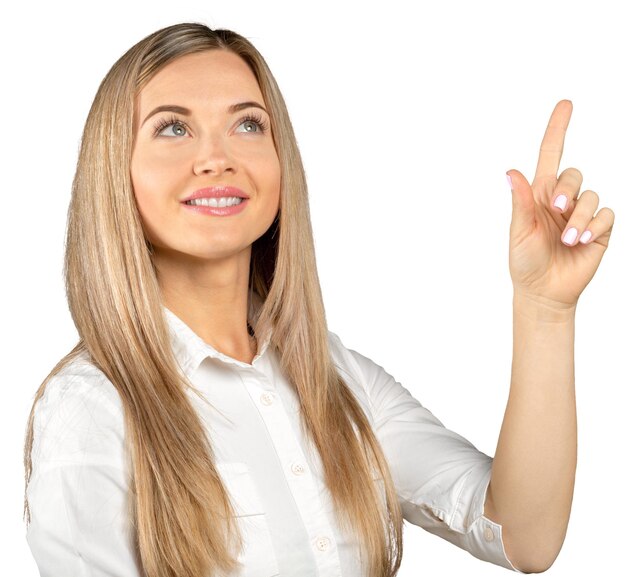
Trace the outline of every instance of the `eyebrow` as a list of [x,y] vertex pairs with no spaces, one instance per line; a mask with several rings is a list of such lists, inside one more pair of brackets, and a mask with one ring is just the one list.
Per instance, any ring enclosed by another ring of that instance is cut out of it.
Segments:
[[[177,105],[161,105],[152,110],[143,121],[141,126],[143,126],[148,119],[159,112],[168,111],[177,113],[182,115],[189,116],[192,114],[191,110],[185,107]],[[259,108],[265,111],[269,115],[264,107],[260,104],[254,101],[247,101],[231,105],[228,108],[228,112],[232,114],[246,108],[253,107]]]

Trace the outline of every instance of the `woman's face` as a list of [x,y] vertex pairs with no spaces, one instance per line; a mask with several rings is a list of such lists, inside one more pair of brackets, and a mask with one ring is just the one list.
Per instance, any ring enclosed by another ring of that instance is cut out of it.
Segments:
[[270,227],[277,214],[280,188],[280,167],[272,136],[269,115],[255,76],[242,58],[232,52],[216,49],[184,56],[167,65],[150,80],[137,97],[136,136],[131,162],[131,176],[138,207],[148,239],[152,243],[156,256],[162,258],[180,258],[184,255],[204,259],[219,259],[241,254]]

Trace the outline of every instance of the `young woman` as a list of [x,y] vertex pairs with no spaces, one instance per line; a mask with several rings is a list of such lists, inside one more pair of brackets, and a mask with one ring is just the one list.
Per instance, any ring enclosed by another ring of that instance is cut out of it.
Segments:
[[513,197],[509,266],[514,286],[514,351],[511,393],[494,459],[448,429],[377,364],[345,346],[327,328],[315,261],[304,172],[286,106],[268,66],[248,40],[229,30],[212,30],[201,24],[181,24],[159,30],[134,46],[116,62],[99,87],[85,126],[70,205],[65,268],[69,306],[81,341],[52,371],[37,392],[29,420],[25,450],[27,539],[43,577],[195,577],[215,575],[388,577],[397,573],[402,555],[402,524],[404,518],[485,560],[516,571],[534,572],[548,569],[562,545],[570,511],[576,463],[576,434],[573,351],[574,317],[578,297],[593,276],[608,245],[615,214],[606,207],[597,212],[598,195],[590,190],[578,195],[583,177],[575,168],[557,173],[572,103],[561,101],[550,118],[532,187],[518,171],[509,171]]

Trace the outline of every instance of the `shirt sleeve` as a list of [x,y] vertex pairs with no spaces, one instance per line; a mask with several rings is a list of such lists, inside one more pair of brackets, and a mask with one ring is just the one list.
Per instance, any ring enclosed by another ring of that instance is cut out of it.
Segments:
[[33,469],[26,491],[31,519],[27,529],[26,538],[42,577],[139,577],[127,499],[129,486],[124,457],[124,425],[121,404],[113,386],[96,367],[84,366],[60,373],[48,382],[45,393],[36,405],[32,455]]
[[404,518],[412,524],[417,525],[467,551],[475,557],[520,573],[510,562],[505,552],[502,537],[502,526],[484,516],[484,505],[491,474],[493,458],[483,453],[462,436],[446,428],[429,410],[425,408],[399,383],[381,367],[358,352],[344,348],[342,356],[365,390],[374,424],[374,430],[389,464]]

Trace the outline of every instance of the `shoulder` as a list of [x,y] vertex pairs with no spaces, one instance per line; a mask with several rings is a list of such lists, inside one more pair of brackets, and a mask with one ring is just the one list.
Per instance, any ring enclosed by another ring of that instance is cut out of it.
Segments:
[[329,331],[329,345],[331,353],[340,375],[344,378],[353,391],[361,389],[366,398],[374,418],[378,422],[388,419],[391,414],[417,410],[431,418],[430,412],[426,411],[419,401],[408,390],[380,365],[362,354],[345,346],[337,335]]
[[347,347],[335,333],[329,331],[329,344],[330,352],[339,373],[359,399],[366,398],[370,409],[375,413],[380,405],[382,398],[390,388],[400,386],[391,375],[386,372],[384,368],[362,354]]
[[377,379],[387,380],[392,378],[383,367],[379,365],[369,358],[360,353],[345,346],[338,335],[329,331],[329,343],[330,351],[336,365],[341,373],[345,373],[350,378],[356,378],[362,386],[371,387]]
[[90,362],[86,355],[73,359],[47,381],[43,394],[34,406],[32,459],[34,463],[53,465],[85,463],[95,459],[99,462],[110,460],[121,466],[120,451],[123,446],[124,428],[123,406],[117,390],[103,372]]
[[121,399],[115,387],[102,371],[92,363],[86,355],[81,355],[64,365],[62,369],[49,379],[46,385],[44,393],[37,406],[39,410],[52,409],[58,409],[69,404],[75,403],[80,400],[84,403],[84,408],[94,405],[101,406],[110,412],[118,413],[122,411]]

